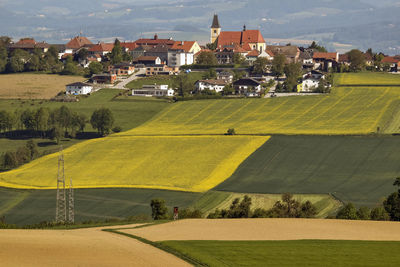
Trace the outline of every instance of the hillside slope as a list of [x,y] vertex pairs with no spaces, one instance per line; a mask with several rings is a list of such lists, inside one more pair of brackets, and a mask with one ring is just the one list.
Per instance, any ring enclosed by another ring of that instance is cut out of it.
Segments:
[[346,137],[340,136],[336,137],[320,136],[273,136],[269,141],[242,163],[232,177],[216,187],[215,190],[231,192],[275,194],[287,192],[301,194],[333,194],[343,201],[363,205],[373,206],[380,203],[384,197],[396,189],[392,186],[394,179],[400,175],[400,138],[394,137]]

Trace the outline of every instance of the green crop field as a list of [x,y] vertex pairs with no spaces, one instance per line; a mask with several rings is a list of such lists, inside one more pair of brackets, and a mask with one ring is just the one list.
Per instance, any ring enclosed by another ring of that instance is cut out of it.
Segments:
[[335,74],[334,78],[334,82],[335,86],[367,86],[365,85],[372,86],[376,85],[379,86],[400,86],[400,75],[385,73],[362,72],[364,73],[341,73]]
[[[234,193],[218,191],[209,191],[203,195],[197,202],[195,202],[193,207],[202,211],[206,216],[217,208],[220,209],[228,209],[234,199],[238,198],[242,199],[247,194],[252,200],[251,210],[258,208],[271,209],[276,202],[281,200],[281,194],[258,194],[238,193]],[[323,218],[336,213],[338,209],[342,206],[341,202],[328,195],[303,195],[299,194],[294,196],[294,198],[302,203],[308,200],[312,202],[317,209],[318,214],[315,216],[318,218]]]
[[[107,219],[123,219],[130,216],[144,215],[150,218],[151,214],[150,201],[155,198],[161,198],[165,200],[170,212],[175,205],[183,208],[192,205],[202,195],[197,193],[158,190],[138,189],[75,189],[74,193],[75,197],[75,221],[80,222],[89,220],[96,221],[103,221]],[[38,223],[44,221],[53,221],[55,216],[56,198],[56,190],[21,190],[0,188],[0,217],[4,216],[7,223],[22,225]]]
[[333,194],[344,202],[353,202],[358,205],[374,206],[395,189],[392,185],[396,177],[400,176],[400,137],[370,137],[320,136],[273,136],[270,140],[244,161],[230,178],[214,189],[229,192],[280,194],[286,192],[301,194]]
[[[112,136],[100,139],[95,139],[78,144],[64,150],[66,174],[67,178],[72,177],[76,188],[140,188],[163,189],[200,192],[209,190],[231,176],[241,162],[267,141],[269,137],[223,136],[163,137],[145,137]],[[8,172],[0,173],[0,186],[23,189],[52,189],[56,187],[56,181],[58,152],[38,159],[19,168]]]
[[[153,76],[155,77],[150,77],[142,78],[135,80],[131,82],[127,85],[127,88],[142,88],[143,85],[149,85],[156,84],[161,85],[161,84],[165,85],[169,85],[170,88],[173,88],[174,86],[176,76]],[[203,78],[204,72],[192,72],[188,74],[185,74],[190,83],[193,84],[193,89],[194,87],[194,83],[198,80],[204,79]]]
[[165,241],[160,244],[169,247],[207,266],[361,266],[398,266],[400,259],[400,255],[398,252],[400,248],[400,242],[346,241],[333,241],[305,240],[303,241]]
[[393,132],[400,132],[400,121],[395,119],[400,115],[400,88],[371,87],[365,88],[354,87],[356,88],[335,88],[330,95],[290,97],[267,99],[206,100],[200,101],[188,101],[174,104],[138,128],[131,130],[128,134],[139,135],[158,135],[201,134],[224,134],[228,128],[234,128],[238,134],[314,134],[328,135],[355,134],[370,134],[378,131],[382,133],[389,129]]
[[[104,89],[93,94],[89,97],[84,97],[78,102],[70,103],[54,102],[43,100],[0,100],[0,110],[6,110],[10,112],[17,110],[32,109],[36,109],[40,107],[47,107],[51,109],[59,108],[64,105],[77,112],[84,113],[89,120],[94,110],[102,107],[106,107],[112,110],[115,120],[115,125],[120,126],[124,132],[140,125],[151,118],[156,114],[169,105],[166,101],[132,98],[128,100],[123,97],[114,98],[119,94],[120,90]],[[10,150],[16,150],[18,146],[23,146],[27,140],[0,138],[0,154]],[[54,141],[47,139],[34,139],[38,144],[40,151],[58,150],[58,146]],[[66,139],[61,143],[65,148],[83,140],[71,139]],[[85,131],[95,131],[88,122]]]

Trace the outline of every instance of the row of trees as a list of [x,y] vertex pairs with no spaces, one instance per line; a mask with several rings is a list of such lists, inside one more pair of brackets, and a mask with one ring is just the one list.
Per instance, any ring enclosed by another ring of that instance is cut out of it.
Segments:
[[37,147],[37,145],[31,140],[30,140],[25,144],[27,145],[19,147],[16,151],[8,151],[1,155],[0,160],[0,168],[3,169],[7,170],[8,169],[12,169],[29,162],[39,157],[39,153]]
[[272,208],[267,210],[262,208],[257,208],[251,211],[252,199],[246,195],[241,201],[237,197],[232,203],[229,209],[216,210],[208,215],[208,218],[214,219],[217,218],[312,218],[317,214],[317,210],[315,206],[309,201],[302,203],[294,199],[292,194],[288,193],[282,194],[282,200],[276,202]]
[[390,220],[395,221],[400,221],[400,177],[395,180],[393,185],[398,187],[397,191],[391,194],[383,201],[382,206],[371,209],[367,207],[361,207],[357,210],[352,203],[348,203],[340,210],[336,216],[337,219],[360,220],[369,220],[386,221]]
[[[173,214],[169,212],[168,208],[164,199],[152,199],[150,204],[152,212],[152,218],[155,220],[166,220],[171,219],[173,218]],[[180,219],[191,218],[202,218],[204,214],[200,211],[196,209],[192,210],[193,209],[187,209],[187,208],[179,211],[179,217]]]
[[[69,137],[74,138],[78,132],[79,133],[84,132],[88,120],[85,114],[73,111],[64,105],[51,111],[49,108],[41,107],[35,110],[28,109],[24,110],[17,110],[13,112],[9,112],[5,110],[0,111],[0,133],[11,132],[14,130],[20,131],[24,131],[24,135],[28,134],[32,137],[38,137],[56,139],[58,144],[61,137]],[[114,124],[114,118],[110,109],[106,108],[101,108],[94,111],[90,119],[90,122],[93,128],[97,130],[99,134],[103,136],[109,134]]]

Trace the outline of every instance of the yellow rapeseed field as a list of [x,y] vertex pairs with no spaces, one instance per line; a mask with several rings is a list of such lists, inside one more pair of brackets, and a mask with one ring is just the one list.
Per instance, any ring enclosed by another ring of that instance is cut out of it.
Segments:
[[[209,190],[230,177],[240,164],[259,147],[267,141],[270,137],[223,136],[161,137],[147,137],[111,136],[106,138],[87,141],[68,148],[64,151],[65,161],[65,172],[67,181],[72,177],[75,188],[145,188],[200,192]],[[0,186],[24,189],[55,189],[56,185],[58,154],[56,153],[41,158],[12,171],[0,174]]]
[[378,126],[381,132],[387,129],[398,129],[400,125],[391,125],[400,111],[400,87],[377,87],[358,87],[348,88],[334,88],[330,95],[288,97],[265,99],[250,99],[195,101],[189,101],[177,103],[140,127],[122,134],[129,135],[151,135],[156,133],[162,135],[197,134],[221,134],[226,132],[228,128],[235,128],[237,134],[310,134],[331,135],[354,134],[367,134],[377,132]]

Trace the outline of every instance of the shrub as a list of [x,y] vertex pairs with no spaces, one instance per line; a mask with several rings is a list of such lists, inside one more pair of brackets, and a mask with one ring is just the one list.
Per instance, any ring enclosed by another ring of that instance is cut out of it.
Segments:
[[233,128],[229,128],[231,129],[228,129],[226,134],[224,135],[235,135],[236,133],[235,134],[235,129]]
[[390,216],[389,215],[383,207],[377,207],[371,210],[371,214],[370,216],[371,220],[378,221],[386,221],[390,220]]
[[122,131],[122,128],[120,126],[116,126],[111,130],[115,133],[118,133]]
[[166,207],[165,200],[161,199],[154,199],[152,200],[150,205],[152,210],[152,218],[155,220],[159,220],[168,219],[168,208]]
[[357,212],[357,211],[353,204],[352,203],[348,203],[341,209],[339,211],[336,217],[338,219],[356,220],[358,219]]
[[179,211],[179,219],[194,218],[201,218],[203,217],[203,213],[200,210],[196,209],[191,210],[191,209],[186,208]]
[[357,216],[359,220],[370,220],[371,218],[371,210],[367,207],[360,207],[358,211],[357,212]]

